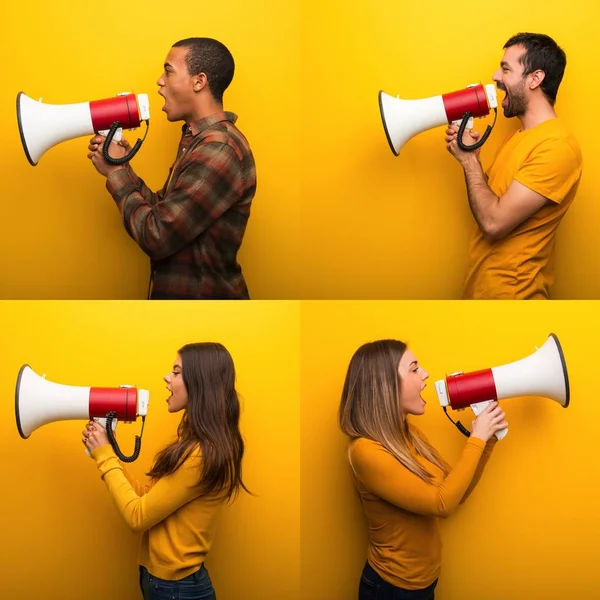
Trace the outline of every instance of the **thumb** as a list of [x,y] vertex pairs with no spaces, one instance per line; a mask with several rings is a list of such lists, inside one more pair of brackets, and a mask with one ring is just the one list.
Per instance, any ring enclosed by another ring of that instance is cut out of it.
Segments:
[[471,136],[473,140],[477,141],[479,140],[481,136],[479,132],[474,130],[473,129],[470,133]]

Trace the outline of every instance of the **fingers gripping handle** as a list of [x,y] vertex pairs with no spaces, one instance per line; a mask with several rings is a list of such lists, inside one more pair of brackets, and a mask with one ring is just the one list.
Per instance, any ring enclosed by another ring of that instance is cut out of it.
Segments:
[[[470,405],[470,406],[473,411],[477,416],[484,411],[487,406],[492,402],[492,400],[488,400]],[[508,432],[508,427],[498,431],[494,434],[498,440],[503,439]]]
[[[465,128],[465,129],[471,131],[474,127],[474,119],[473,117],[469,117],[467,124]],[[460,126],[462,122],[462,119],[458,120],[451,122],[455,125]]]
[[[106,423],[107,419],[106,418],[94,417],[93,420],[98,423],[104,428],[106,429]],[[112,431],[114,432],[116,428],[117,424],[117,419],[113,419],[112,424]],[[87,456],[90,456],[90,452],[86,447],[85,452]]]
[[[115,132],[113,137],[111,141],[114,143],[118,144],[121,140],[123,135],[123,130],[122,128],[118,128]],[[98,131],[98,134],[106,138],[109,132],[109,130],[100,130],[102,131]]]

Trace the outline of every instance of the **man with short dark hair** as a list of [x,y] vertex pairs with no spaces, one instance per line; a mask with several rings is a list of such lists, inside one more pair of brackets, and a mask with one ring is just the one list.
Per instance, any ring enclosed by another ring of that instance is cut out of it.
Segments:
[[[457,145],[457,126],[449,126],[446,132],[447,150],[459,161],[464,171],[470,208],[477,224],[470,246],[467,276],[463,292],[464,299],[547,299],[554,279],[554,247],[557,228],[574,199],[582,171],[582,158],[578,143],[555,113],[554,106],[566,64],[565,52],[549,37],[543,34],[521,33],[508,40],[500,66],[493,77],[498,89],[507,93],[501,104],[506,118],[518,117],[522,127],[502,144],[492,165],[484,173],[479,158],[479,151],[463,152]],[[465,132],[463,141],[468,145],[480,137],[477,132]]]
[[[88,155],[98,172],[107,177],[106,185],[122,215],[126,231],[151,259],[151,290],[149,297],[153,299],[249,299],[249,293],[237,259],[237,254],[244,235],[256,186],[255,162],[246,138],[234,125],[237,119],[235,114],[223,111],[223,94],[231,82],[234,74],[234,61],[230,51],[221,43],[211,38],[188,38],[173,45],[164,64],[164,71],[157,82],[159,93],[165,100],[163,109],[169,121],[184,121],[178,152],[166,183],[160,191],[153,193],[128,165],[114,167],[102,158],[103,137],[95,136],[90,143]],[[125,140],[118,145],[111,144],[110,156],[118,158],[129,152],[130,146]]]

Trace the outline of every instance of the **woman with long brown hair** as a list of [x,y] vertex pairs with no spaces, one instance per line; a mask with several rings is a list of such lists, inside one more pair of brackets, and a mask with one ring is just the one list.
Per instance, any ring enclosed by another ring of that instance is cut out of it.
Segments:
[[183,346],[178,353],[171,372],[163,377],[171,394],[166,400],[171,413],[183,411],[175,441],[158,453],[149,472],[150,484],[144,485],[131,480],[109,443],[106,432],[98,423],[90,420],[83,434],[83,442],[94,460],[118,510],[132,530],[142,533],[139,555],[140,583],[144,600],[157,600],[179,597],[189,600],[217,600],[204,561],[213,541],[218,514],[225,503],[235,497],[241,488],[248,491],[242,481],[241,466],[244,444],[239,428],[240,405],[235,386],[235,370],[232,356],[220,343],[197,343]]
[[380,340],[362,345],[351,358],[344,385],[339,412],[339,426],[350,438],[348,454],[355,485],[358,491],[369,528],[369,546],[367,559],[359,584],[359,600],[433,600],[441,565],[441,544],[438,517],[446,518],[467,498],[479,480],[495,443],[494,433],[508,426],[504,414],[497,402],[490,404],[473,422],[471,434],[455,467],[451,469],[449,465],[407,417],[424,414],[425,402],[421,396],[428,375],[406,344],[396,340]]

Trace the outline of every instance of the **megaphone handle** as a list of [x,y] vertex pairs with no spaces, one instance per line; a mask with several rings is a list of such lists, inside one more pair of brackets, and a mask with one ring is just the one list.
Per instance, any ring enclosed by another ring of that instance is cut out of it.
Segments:
[[[123,130],[122,128],[118,128],[115,132],[113,137],[112,138],[112,142],[118,144],[121,140],[123,136]],[[98,134],[106,138],[107,137],[110,130],[100,130],[102,131],[98,131]]]
[[[465,128],[467,130],[472,130],[474,127],[474,119],[472,116],[468,118],[468,120],[467,124]],[[460,126],[462,122],[462,119],[458,120],[451,122],[455,125]]]
[[[93,420],[99,423],[102,427],[106,428],[106,423],[107,419],[105,418],[94,417]],[[111,428],[112,428],[113,433],[116,428],[117,424],[117,419],[113,419]],[[86,447],[85,452],[88,457],[90,456],[90,452]]]
[[[477,417],[481,412],[483,412],[488,405],[494,401],[489,400],[469,405]],[[508,428],[506,428],[498,431],[494,434],[498,440],[502,439],[506,436],[508,432]]]

